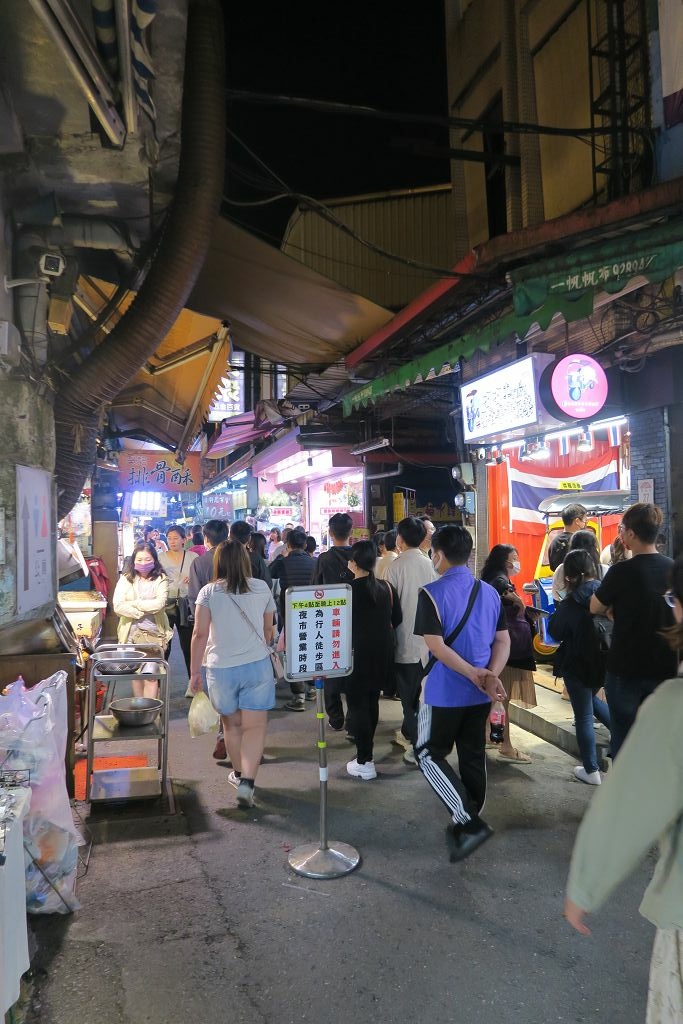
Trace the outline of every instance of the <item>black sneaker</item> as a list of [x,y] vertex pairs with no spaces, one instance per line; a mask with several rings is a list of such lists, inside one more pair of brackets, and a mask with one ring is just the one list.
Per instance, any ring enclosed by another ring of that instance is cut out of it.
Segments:
[[493,829],[484,822],[480,820],[478,824],[467,831],[462,826],[448,825],[446,832],[447,844],[449,848],[449,858],[452,863],[461,861],[471,854],[481,845],[493,835]]
[[241,779],[237,787],[237,793],[236,797],[237,805],[241,808],[250,808],[254,806],[254,786],[244,779]]
[[332,723],[333,721],[328,721],[328,725],[329,729],[335,732],[340,732],[344,730],[345,726],[343,720],[341,724]]
[[301,712],[305,711],[305,701],[303,693],[300,697],[295,697],[283,705],[284,709],[296,712]]

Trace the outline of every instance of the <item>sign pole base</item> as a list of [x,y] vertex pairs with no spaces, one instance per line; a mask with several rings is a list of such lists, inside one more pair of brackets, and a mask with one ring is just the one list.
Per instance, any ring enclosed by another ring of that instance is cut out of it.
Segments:
[[288,861],[291,868],[299,875],[310,878],[319,879],[329,879],[341,877],[353,871],[360,864],[360,855],[356,849],[348,844],[332,842],[326,849],[322,849],[319,845],[314,843],[304,844],[296,848],[289,854]]

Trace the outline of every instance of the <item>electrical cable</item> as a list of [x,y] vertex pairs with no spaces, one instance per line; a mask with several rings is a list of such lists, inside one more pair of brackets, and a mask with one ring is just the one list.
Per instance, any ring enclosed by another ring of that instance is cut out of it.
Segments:
[[[536,134],[579,138],[608,136],[612,134],[612,128],[595,126],[576,128],[572,127],[562,128],[555,126],[513,121],[492,122],[482,118],[469,118],[444,115],[418,114],[382,110],[370,106],[274,94],[257,93],[249,90],[228,89],[227,94],[233,100],[267,106],[286,106],[299,109],[407,123],[417,123],[439,127],[480,131],[484,134],[500,134],[504,132],[512,134]],[[648,135],[648,129],[630,128],[633,134]]]

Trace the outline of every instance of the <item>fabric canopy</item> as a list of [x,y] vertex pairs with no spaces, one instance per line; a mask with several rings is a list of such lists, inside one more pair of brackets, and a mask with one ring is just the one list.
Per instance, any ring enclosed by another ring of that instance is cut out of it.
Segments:
[[221,217],[216,224],[207,259],[186,306],[204,315],[229,321],[235,348],[255,354],[273,362],[289,365],[318,367],[327,366],[354,348],[365,338],[391,319],[391,312],[349,291]]
[[252,411],[224,420],[222,424],[221,431],[210,444],[205,457],[211,459],[218,459],[223,457],[228,453],[243,444],[264,439],[278,427],[268,422],[262,423],[256,423],[256,414]]
[[[167,335],[160,340],[154,356],[139,370],[112,404],[110,418],[115,429],[175,450],[186,451],[199,430],[222,379],[228,372],[230,345],[228,333],[218,336],[221,321],[184,309]],[[94,316],[106,305],[116,290],[114,285],[100,279],[82,276],[77,283],[76,302]],[[125,295],[108,321],[109,330],[125,312],[135,297],[134,291]]]

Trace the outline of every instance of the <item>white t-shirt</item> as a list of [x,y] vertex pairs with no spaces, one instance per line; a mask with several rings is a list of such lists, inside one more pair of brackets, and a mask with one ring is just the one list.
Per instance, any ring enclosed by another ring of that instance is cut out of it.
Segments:
[[[213,668],[228,668],[259,661],[268,656],[268,649],[265,642],[263,628],[264,613],[269,612],[275,613],[276,607],[270,588],[263,580],[249,578],[248,583],[250,589],[248,593],[234,594],[226,592],[224,583],[212,582],[202,588],[197,596],[196,605],[208,607],[211,617],[210,630],[204,660],[205,666]],[[240,611],[240,607],[253,625],[253,629],[246,623]]]

